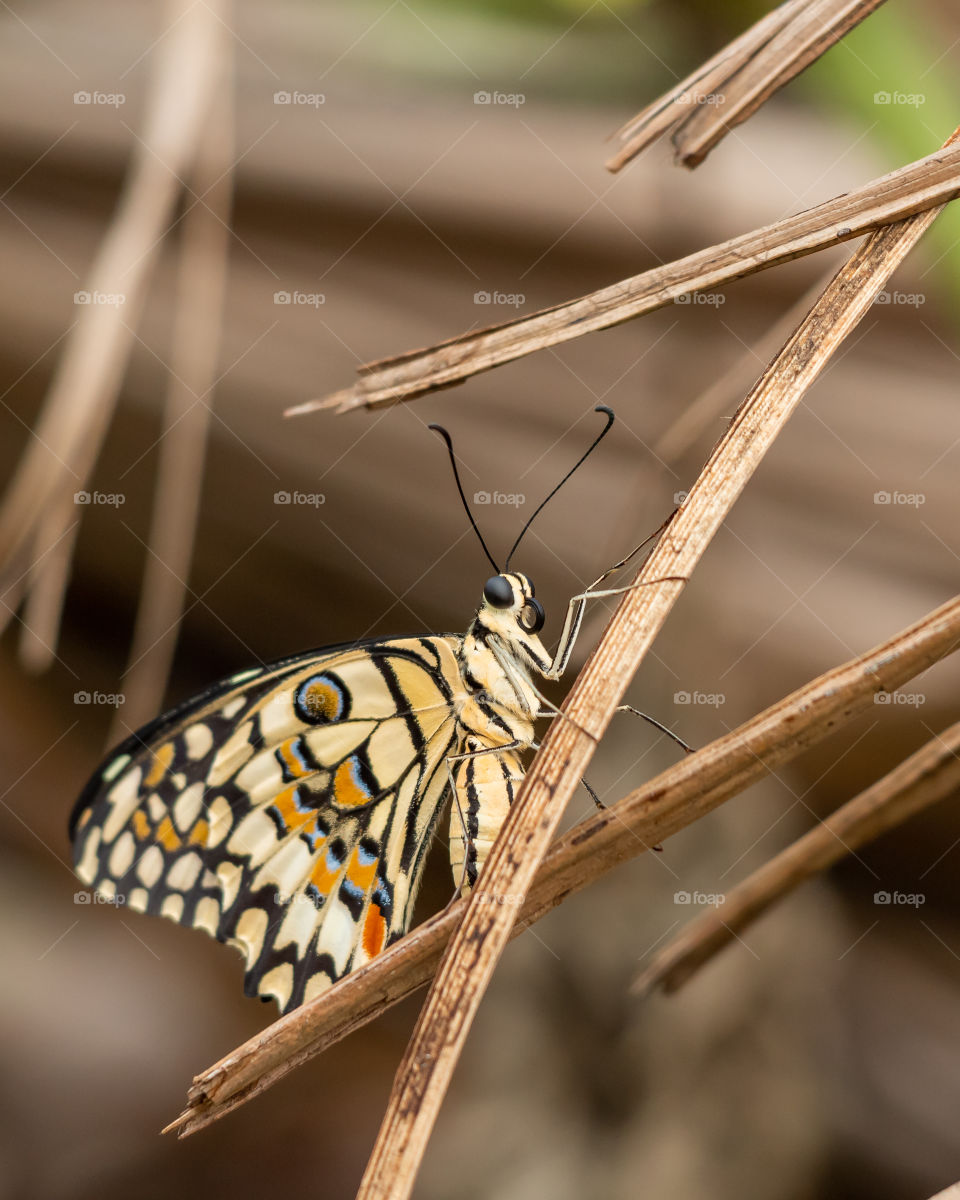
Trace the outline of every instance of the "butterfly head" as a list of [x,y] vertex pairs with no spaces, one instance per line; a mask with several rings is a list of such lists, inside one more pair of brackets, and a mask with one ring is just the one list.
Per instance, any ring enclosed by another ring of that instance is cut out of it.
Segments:
[[538,635],[545,622],[544,609],[534,594],[534,586],[528,577],[518,572],[506,572],[490,577],[484,586],[482,602],[476,620],[487,633],[495,635],[500,641],[518,652],[540,671],[549,665],[550,659]]

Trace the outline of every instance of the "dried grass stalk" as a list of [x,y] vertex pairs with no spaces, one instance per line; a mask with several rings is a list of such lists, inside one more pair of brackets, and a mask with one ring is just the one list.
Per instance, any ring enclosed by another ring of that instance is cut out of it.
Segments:
[[358,407],[375,408],[407,400],[453,385],[496,366],[601,329],[608,328],[672,303],[677,297],[711,289],[778,264],[854,238],[907,217],[938,206],[960,194],[960,147],[949,146],[858,189],[777,223],[727,241],[561,305],[504,324],[463,335],[433,347],[364,365],[361,380],[348,388],[288,410],[288,416],[330,407],[345,412]]
[[[631,118],[611,137],[624,142],[630,141],[642,130],[647,134],[644,145],[648,144],[689,115],[691,106],[701,103],[703,98],[710,95],[767,45],[772,38],[809,6],[811,0],[787,0],[777,6],[667,92]],[[617,170],[622,163],[614,165],[616,159],[606,164],[609,170]]]
[[[577,825],[555,844],[544,859],[510,936],[516,936],[568,898],[616,867],[695,822],[870,708],[877,692],[892,692],[960,647],[960,600],[959,596],[869,652],[818,677],[720,739],[689,756],[610,807]],[[466,902],[458,901],[417,928],[369,964],[344,978],[322,996],[281,1018],[195,1078],[184,1114],[167,1127],[187,1136],[218,1120],[425,984],[434,974],[444,948],[461,918]]]
[[552,723],[484,868],[461,923],[448,946],[395,1079],[387,1110],[357,1196],[364,1200],[401,1200],[410,1195],[428,1140],[473,1019],[515,921],[510,906],[487,902],[506,895],[526,894],[558,822],[628,684],[683,588],[676,577],[688,578],[715,533],[805,392],[847,335],[864,316],[891,274],[937,217],[931,211],[875,232],[831,281],[818,302],[741,407],[636,580],[639,585],[624,596],[568,697],[563,709],[570,719]]
[[677,161],[690,168],[698,166],[729,131],[749,118],[774,94],[831,48],[837,41],[879,7],[883,0],[803,0],[776,8],[680,84],[629,121],[617,134],[626,144],[605,166],[615,173],[663,133],[672,127]]
[[[122,304],[89,302],[80,308],[59,363],[33,437],[20,460],[0,510],[0,584],[5,585],[25,568],[32,547],[35,560],[44,560],[31,577],[34,587],[49,587],[56,598],[68,573],[67,548],[60,542],[66,530],[65,513],[77,514],[70,503],[73,493],[87,484],[112,416],[159,245],[170,224],[183,173],[193,157],[211,99],[221,43],[228,33],[221,19],[222,0],[201,4],[175,0],[166,9],[167,34],[157,45],[158,58],[143,131],[135,145],[131,167],[115,215],[86,282],[90,295],[122,295]],[[59,613],[59,600],[39,601],[37,611],[46,621]],[[43,642],[52,646],[56,628],[42,630]],[[45,558],[45,552],[56,543],[57,553]],[[41,528],[47,543],[37,541]]]
[[203,479],[213,391],[221,342],[229,257],[234,155],[232,49],[225,43],[216,95],[190,181],[198,197],[183,219],[179,257],[175,315],[168,382],[148,550],[130,656],[123,682],[124,706],[116,712],[109,740],[113,744],[144,723],[160,708],[170,672],[192,556]]

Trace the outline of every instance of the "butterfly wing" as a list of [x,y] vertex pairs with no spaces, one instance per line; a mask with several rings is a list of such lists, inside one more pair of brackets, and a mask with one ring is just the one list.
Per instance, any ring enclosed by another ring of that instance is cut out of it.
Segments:
[[372,957],[407,930],[429,843],[447,784],[446,759],[460,745],[454,707],[463,688],[456,656],[461,640],[453,636],[402,639],[354,645],[300,656],[233,676],[133,734],[101,765],[78,800],[71,822],[75,869],[83,883],[131,908],[197,927],[240,948],[246,959],[245,992],[275,997],[284,1012],[297,1006]]

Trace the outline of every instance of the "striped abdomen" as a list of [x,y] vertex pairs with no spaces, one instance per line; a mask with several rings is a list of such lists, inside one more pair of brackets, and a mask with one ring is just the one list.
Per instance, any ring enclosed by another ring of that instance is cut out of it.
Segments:
[[[454,882],[460,886],[463,894],[470,892],[475,884],[480,870],[505,820],[524,774],[523,768],[516,751],[490,750],[479,738],[467,737],[462,753],[485,751],[473,757],[461,759],[452,763],[452,773],[459,805],[453,800],[450,810],[450,856]],[[465,825],[466,829],[466,868],[464,872],[465,846]]]

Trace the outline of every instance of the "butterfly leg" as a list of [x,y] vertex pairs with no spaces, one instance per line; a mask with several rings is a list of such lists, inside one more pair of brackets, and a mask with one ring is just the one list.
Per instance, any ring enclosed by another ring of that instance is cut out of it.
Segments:
[[656,719],[629,704],[624,704],[617,707],[616,712],[629,712],[645,721],[669,737],[681,747],[686,754],[694,753],[693,749],[675,733]]
[[598,590],[592,590],[615,568],[611,568],[586,590],[570,598],[560,639],[553,661],[548,669],[543,672],[544,678],[552,680],[559,679],[566,669],[581,626],[587,600],[621,595],[638,587],[669,581],[687,582],[687,576],[667,576],[636,582],[619,588]]

